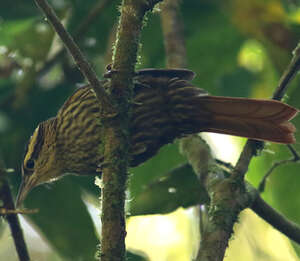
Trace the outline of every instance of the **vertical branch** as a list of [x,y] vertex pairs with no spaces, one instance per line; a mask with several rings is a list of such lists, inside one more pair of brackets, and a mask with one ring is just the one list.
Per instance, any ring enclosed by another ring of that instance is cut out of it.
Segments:
[[[181,0],[166,0],[163,4],[161,15],[161,20],[164,38],[164,42],[166,54],[166,61],[167,67],[171,68],[175,68],[186,67],[187,65],[186,48],[184,38],[184,31],[183,33],[184,24],[183,20],[180,15],[180,7],[179,7]],[[202,150],[201,157],[200,156],[201,166],[207,171],[209,165],[213,161],[210,152],[208,145],[202,149],[202,146],[199,145],[196,149],[198,151]],[[188,160],[193,157],[190,154],[195,152],[190,150],[192,148],[189,144],[190,138],[185,138],[180,140],[180,147],[183,152],[187,155]],[[204,234],[203,219],[205,213],[199,204],[199,206],[197,209],[199,216],[199,223],[200,243]],[[193,165],[195,173],[199,178],[201,183],[203,183],[204,179],[203,175],[208,174],[204,171],[200,172],[195,169]],[[201,251],[206,251],[201,247],[199,245],[198,250],[197,257],[201,257],[200,256]]]
[[114,117],[102,118],[104,142],[104,161],[102,172],[102,180],[103,184],[102,193],[102,207],[101,216],[102,226],[100,250],[100,261],[119,261],[125,259],[125,238],[126,234],[124,206],[125,204],[125,194],[127,178],[127,171],[129,160],[129,134],[130,102],[132,99],[132,79],[134,72],[139,44],[140,34],[143,24],[144,14],[153,7],[159,0],[154,1],[152,0],[145,1],[135,0],[122,0],[121,13],[117,34],[112,67],[113,72],[111,76],[111,86],[110,90],[111,96],[118,110],[118,114]]
[[111,29],[106,45],[106,49],[104,57],[104,64],[106,64],[107,65],[112,63],[112,58],[113,52],[112,45],[113,47],[116,40],[116,36],[117,26],[119,24],[115,23]]
[[179,7],[181,0],[166,0],[163,4],[161,15],[161,20],[164,38],[164,42],[166,54],[166,63],[168,68],[185,68],[187,65],[186,52],[186,48],[184,38],[183,28],[184,28],[183,24],[183,20],[181,19]]
[[[184,24],[183,20],[180,15],[180,7],[179,7],[181,0],[166,0],[163,4],[161,15],[161,20],[164,38],[164,42],[166,54],[166,62],[168,68],[173,68],[187,67],[186,48],[184,38],[184,31],[183,33]],[[200,240],[202,240],[202,236],[204,232],[203,221],[203,217],[204,213],[200,205],[197,209],[199,217],[199,232],[201,237]],[[186,152],[184,152],[188,155],[191,148],[189,145],[189,139],[185,138],[180,140],[180,149],[185,148]],[[205,158],[201,164],[205,166],[210,163],[208,159],[212,156],[207,151],[203,150],[202,156],[206,154],[208,158]],[[203,182],[203,178],[201,179],[199,172],[195,171],[195,172],[199,179]],[[200,245],[197,250],[201,251]],[[201,149],[200,145],[197,149]],[[199,251],[197,256],[199,256]],[[189,156],[186,157],[190,158]]]
[[[7,214],[9,215],[5,215],[5,219],[6,219],[9,225],[14,242],[17,253],[20,261],[28,261],[30,260],[29,255],[26,244],[24,238],[22,230],[20,225],[19,220],[16,214]],[[13,200],[10,188],[6,179],[6,173],[3,166],[0,166],[0,198],[3,202],[3,208],[8,211],[10,210],[14,210],[15,209]]]
[[[233,181],[224,178],[222,171],[218,169],[217,165],[211,154],[210,148],[200,137],[194,136],[181,139],[180,144],[182,152],[186,155],[195,172],[205,186],[210,196],[210,203],[208,206],[208,221],[204,230],[202,227],[201,239],[201,243],[198,250],[196,260],[223,260],[224,255],[230,238],[233,232],[233,227],[237,219],[239,213],[244,207],[249,206],[250,201],[248,195],[243,189],[243,185],[239,186],[235,186]],[[187,63],[186,55],[186,51],[183,34],[183,22],[179,14],[179,0],[166,0],[161,15],[162,25],[164,34],[165,46],[167,57],[167,67],[185,67]]]

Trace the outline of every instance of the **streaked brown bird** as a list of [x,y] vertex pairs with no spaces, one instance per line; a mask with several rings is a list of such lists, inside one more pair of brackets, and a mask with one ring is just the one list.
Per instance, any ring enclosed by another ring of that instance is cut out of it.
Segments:
[[[134,100],[131,127],[131,167],[139,165],[157,153],[162,146],[188,134],[203,132],[210,132],[221,133],[287,144],[295,142],[294,133],[296,129],[289,121],[297,114],[298,110],[279,101],[209,96],[207,92],[188,82],[194,78],[194,72],[183,69],[145,69],[137,72],[135,77]],[[17,206],[23,201],[30,190],[40,184],[53,181],[67,173],[82,175],[97,175],[97,168],[104,158],[98,153],[101,140],[101,126],[99,122],[99,103],[90,85],[78,89],[64,104],[58,112],[57,116],[39,124],[29,141],[22,166],[22,182],[17,199]],[[109,78],[103,81],[103,86],[109,86]]]

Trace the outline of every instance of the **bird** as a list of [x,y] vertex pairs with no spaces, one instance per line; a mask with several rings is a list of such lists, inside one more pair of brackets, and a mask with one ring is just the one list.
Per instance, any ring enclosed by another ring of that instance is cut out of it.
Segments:
[[[181,137],[201,132],[210,132],[227,134],[259,140],[285,144],[295,143],[294,133],[297,128],[289,121],[298,113],[297,109],[279,101],[272,100],[214,96],[210,95],[204,90],[191,83],[196,74],[188,69],[150,69],[137,70],[133,78],[134,85],[131,117],[130,118],[130,167],[136,167],[155,155],[161,147]],[[56,116],[40,123],[32,134],[27,145],[22,165],[22,180],[17,197],[17,207],[21,204],[32,189],[41,184],[51,182],[60,178],[66,174],[89,175],[99,175],[99,167],[104,161],[99,148],[103,142],[101,137],[102,127],[99,120],[100,114],[100,106],[93,89],[89,84],[77,89],[66,101],[59,110]],[[107,75],[101,83],[108,90],[111,78]]]

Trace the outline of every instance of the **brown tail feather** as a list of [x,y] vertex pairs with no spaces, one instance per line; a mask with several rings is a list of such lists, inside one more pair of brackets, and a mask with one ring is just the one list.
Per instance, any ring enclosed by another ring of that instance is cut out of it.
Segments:
[[291,143],[295,142],[294,133],[296,129],[292,123],[287,122],[297,114],[298,110],[290,106],[277,101],[269,100],[262,100],[243,98],[234,98],[209,96],[205,90],[193,86],[187,79],[191,79],[193,74],[184,70],[155,70],[151,70],[141,71],[137,76],[138,80],[135,85],[135,93],[132,117],[131,139],[132,147],[132,155],[131,166],[136,166],[156,154],[159,149],[164,145],[170,143],[175,139],[190,134],[206,131],[233,135],[282,143]]
[[290,106],[280,102],[271,100],[264,100],[241,98],[220,97],[210,96],[203,96],[199,101],[203,110],[207,110],[211,116],[209,121],[203,127],[202,131],[221,133],[245,137],[253,139],[264,140],[281,143],[294,143],[295,139],[293,133],[297,130],[292,123],[288,122],[291,119],[297,114],[298,110]]

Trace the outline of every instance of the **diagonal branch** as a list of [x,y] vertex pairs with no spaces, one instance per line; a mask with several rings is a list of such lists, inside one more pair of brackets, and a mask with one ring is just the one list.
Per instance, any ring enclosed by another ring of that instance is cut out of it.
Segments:
[[65,29],[61,22],[60,22],[53,9],[47,2],[46,0],[35,0],[36,3],[45,15],[47,19],[51,24],[63,42],[65,46],[72,56],[76,64],[80,70],[90,83],[96,94],[98,99],[100,102],[102,110],[104,115],[113,115],[115,112],[110,100],[105,90],[102,86],[96,74],[70,35]]
[[[82,22],[80,23],[75,31],[74,35],[74,39],[75,41],[79,41],[82,37],[88,30],[90,26],[105,9],[109,4],[113,2],[113,0],[99,0],[99,1],[95,3],[95,5],[91,7],[90,11]],[[59,50],[56,54],[47,61],[46,61],[44,65],[38,72],[38,76],[42,76],[43,75],[52,68],[53,65],[66,54],[66,49],[62,48],[64,49]]]
[[261,198],[258,192],[257,191],[255,199],[252,205],[251,204],[251,209],[258,215],[271,225],[276,229],[287,236],[289,238],[293,240],[297,243],[300,244],[300,228],[297,224],[292,222],[287,219],[281,214],[274,209]]
[[272,99],[277,100],[281,100],[283,97],[286,91],[288,86],[291,81],[295,76],[298,72],[300,68],[300,43],[298,43],[298,44],[294,51],[293,52],[293,56],[290,62],[290,63],[284,72],[280,80],[277,88],[274,93],[272,97]]
[[293,147],[292,145],[287,145],[293,157],[289,159],[282,160],[274,163],[264,176],[258,187],[258,189],[260,193],[264,191],[267,179],[273,172],[276,168],[282,165],[286,165],[284,164],[299,162],[300,158],[297,152]]

